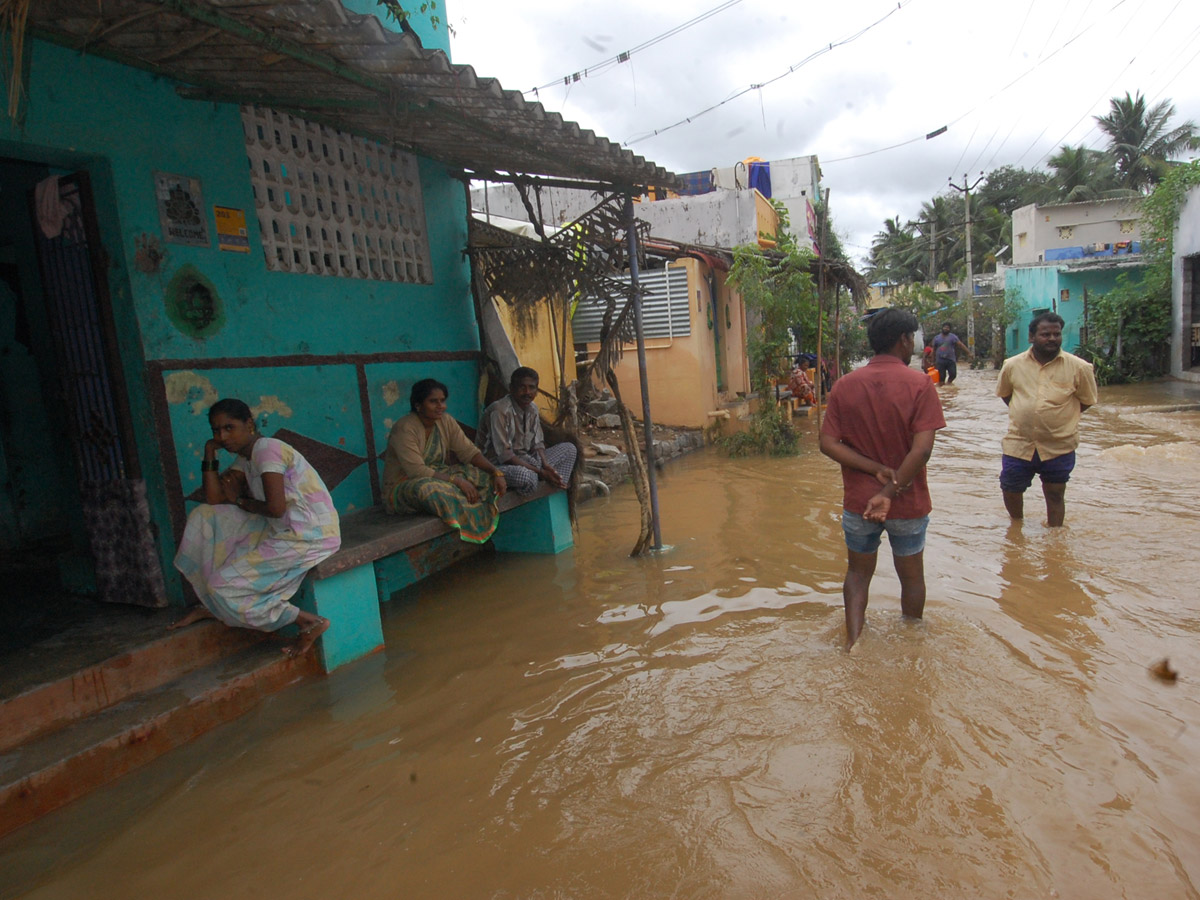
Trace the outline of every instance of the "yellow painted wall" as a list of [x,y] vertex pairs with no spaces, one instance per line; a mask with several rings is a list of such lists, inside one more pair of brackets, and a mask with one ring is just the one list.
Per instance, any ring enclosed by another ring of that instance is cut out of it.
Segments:
[[719,310],[722,315],[722,349],[726,394],[744,394],[750,391],[749,363],[746,348],[746,316],[745,307],[740,294],[728,287],[725,282],[726,274],[717,272]]
[[758,224],[758,236],[761,242],[764,237],[769,240],[774,240],[778,233],[779,225],[778,215],[768,198],[764,197],[761,193],[755,192],[755,199]]
[[[725,286],[723,273],[717,272],[716,304],[709,286],[709,266],[698,260],[686,259],[671,263],[672,268],[687,268],[690,321],[690,335],[672,338],[650,339],[646,342],[647,369],[652,419],[656,424],[701,428],[711,422],[707,414],[719,406],[715,347],[708,317],[719,317],[722,330],[722,352],[728,392],[744,392],[748,385],[748,365],[745,353],[745,317],[740,297]],[[624,400],[632,413],[640,420],[642,409],[636,345],[629,344],[616,370]],[[598,345],[589,344],[589,355],[594,355]],[[731,326],[726,332],[726,305]]]
[[[534,318],[534,327],[523,332],[517,328],[511,307],[501,300],[493,299],[501,321],[522,366],[530,366],[539,373],[541,391],[553,395],[557,394],[560,377],[558,354],[555,348],[555,336],[560,334],[562,323],[561,306],[555,305],[557,311],[552,315],[550,304],[539,305]],[[565,339],[565,354],[566,384],[572,383],[576,378],[573,335],[568,321]],[[537,400],[542,417],[553,420],[557,413],[557,403],[549,397],[542,395]]]

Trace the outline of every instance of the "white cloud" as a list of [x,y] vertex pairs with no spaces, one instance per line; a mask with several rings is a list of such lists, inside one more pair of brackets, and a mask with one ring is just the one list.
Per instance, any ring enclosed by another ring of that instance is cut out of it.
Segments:
[[[1106,110],[1109,97],[1139,90],[1153,101],[1170,97],[1178,109],[1177,120],[1200,120],[1200,4],[1160,0],[1021,0],[1008,6],[946,0],[870,0],[782,6],[777,0],[745,0],[593,77],[539,92],[545,106],[618,143],[692,117],[691,123],[633,143],[629,149],[678,173],[727,165],[750,156],[772,159],[816,153],[820,157],[837,229],[860,257],[885,216],[914,217],[922,201],[944,190],[949,179],[1007,164],[1034,167],[1064,142],[1100,146],[1091,117]],[[718,5],[716,0],[695,4],[668,0],[652,5],[615,0],[604,4],[447,0],[454,58],[509,88],[524,90],[576,72],[638,45]],[[822,48],[851,36],[891,11],[891,15],[853,42],[826,52],[775,83],[766,83]],[[938,138],[851,160],[834,161],[919,137],[945,124],[949,131]],[[695,115],[755,83],[766,85],[705,115]]]

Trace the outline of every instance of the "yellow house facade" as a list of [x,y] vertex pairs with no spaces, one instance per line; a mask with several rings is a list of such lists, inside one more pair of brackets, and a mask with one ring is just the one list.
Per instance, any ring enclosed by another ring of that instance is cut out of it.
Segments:
[[[712,423],[720,407],[750,392],[748,357],[746,353],[746,312],[740,295],[727,286],[723,260],[710,256],[706,259],[689,257],[674,260],[662,271],[675,289],[671,301],[671,333],[664,336],[651,329],[645,341],[652,418],[656,424],[700,429]],[[631,343],[624,347],[624,354],[616,370],[625,404],[640,418],[642,403],[636,345]],[[589,359],[599,350],[598,342],[587,342]],[[643,282],[652,280],[656,272],[644,273]]]

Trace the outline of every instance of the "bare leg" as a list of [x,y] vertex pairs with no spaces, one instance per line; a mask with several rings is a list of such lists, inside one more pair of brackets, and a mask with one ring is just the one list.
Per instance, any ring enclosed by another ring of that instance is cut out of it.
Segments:
[[301,610],[298,615],[296,623],[299,627],[299,636],[283,648],[284,655],[290,658],[297,658],[308,652],[316,641],[330,626],[329,619]]
[[1065,518],[1065,497],[1066,483],[1048,483],[1043,481],[1042,487],[1047,506],[1048,525],[1052,527],[1062,526]]
[[848,550],[848,567],[843,588],[847,637],[845,648],[848,652],[860,636],[865,620],[865,613],[868,601],[869,587],[877,564],[877,553],[866,554]]
[[923,567],[923,551],[916,554],[900,557],[894,557],[894,565],[901,584],[901,604],[902,614],[906,617],[917,619],[922,618],[926,595],[926,588]]
[[173,630],[185,627],[203,619],[214,618],[213,614],[202,604],[196,604],[180,619],[168,625],[168,630]]
[[1023,493],[1019,493],[1004,491],[1003,496],[1004,504],[1011,518],[1017,520],[1023,519]]

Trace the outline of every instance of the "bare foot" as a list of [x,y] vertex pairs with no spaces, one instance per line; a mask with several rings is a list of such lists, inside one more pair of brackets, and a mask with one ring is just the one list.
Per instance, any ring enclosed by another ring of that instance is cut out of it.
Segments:
[[174,630],[185,627],[203,619],[214,618],[213,614],[205,607],[201,604],[197,604],[191,608],[185,616],[177,621],[168,625],[168,630]]
[[318,617],[317,621],[312,624],[300,629],[299,635],[296,640],[283,648],[284,655],[290,658],[297,658],[308,652],[316,641],[330,626],[329,620],[323,617]]

